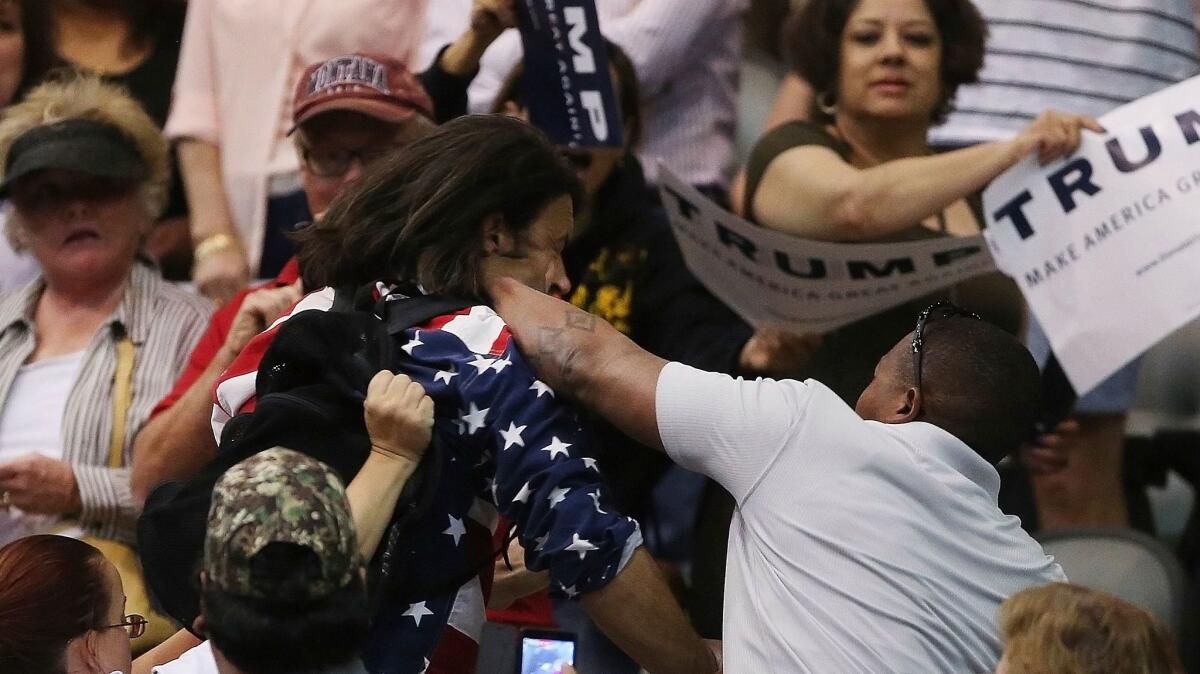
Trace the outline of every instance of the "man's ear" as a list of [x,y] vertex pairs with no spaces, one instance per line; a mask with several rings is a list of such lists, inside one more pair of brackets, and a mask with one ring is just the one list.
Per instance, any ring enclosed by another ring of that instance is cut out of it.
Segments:
[[195,634],[207,637],[207,624],[202,611],[194,620],[192,624],[192,630]]
[[921,414],[923,402],[920,392],[914,387],[909,387],[904,390],[903,397],[898,400],[895,407],[889,415],[880,421],[890,424],[901,424],[917,420]]
[[[204,619],[205,604],[203,596],[200,597],[200,612],[194,620],[192,624],[192,631],[197,635],[207,636],[207,627],[205,617]],[[209,580],[207,572],[201,571],[199,575],[199,579],[202,590],[208,587]]]
[[483,243],[483,252],[485,256],[503,256],[511,254],[515,248],[515,241],[501,214],[493,213],[484,217],[482,225]]

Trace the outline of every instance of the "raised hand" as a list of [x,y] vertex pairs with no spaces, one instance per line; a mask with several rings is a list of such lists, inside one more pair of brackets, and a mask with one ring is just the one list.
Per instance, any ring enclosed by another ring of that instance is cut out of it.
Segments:
[[418,463],[431,441],[434,416],[434,405],[421,386],[403,374],[396,374],[383,370],[376,374],[369,383],[364,408],[365,421],[372,446],[372,451]]

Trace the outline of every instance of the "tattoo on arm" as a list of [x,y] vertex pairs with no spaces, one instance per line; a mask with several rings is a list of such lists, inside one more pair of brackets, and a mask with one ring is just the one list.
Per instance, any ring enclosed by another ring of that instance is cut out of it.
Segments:
[[579,363],[587,349],[586,344],[587,337],[595,334],[598,327],[598,317],[578,309],[570,309],[565,312],[564,328],[556,328],[541,325],[538,329],[536,348],[532,351],[535,368],[547,373],[559,377],[561,382],[571,386],[575,384],[576,375],[580,372]]
[[589,333],[595,333],[597,325],[597,316],[580,310],[566,312],[566,325],[567,329],[583,331]]

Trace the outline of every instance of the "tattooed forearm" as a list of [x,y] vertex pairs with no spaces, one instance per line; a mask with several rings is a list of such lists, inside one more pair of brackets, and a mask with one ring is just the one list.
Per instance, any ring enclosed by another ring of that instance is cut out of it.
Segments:
[[595,333],[597,328],[598,318],[594,315],[578,309],[574,311],[568,310],[565,315],[565,319],[566,329],[591,333]]
[[564,389],[569,393],[582,383],[578,377],[589,370],[582,361],[599,347],[596,333],[600,327],[598,319],[592,315],[572,307],[564,312],[564,327],[538,326],[535,348],[527,356],[531,359],[536,370],[541,373],[551,386]]

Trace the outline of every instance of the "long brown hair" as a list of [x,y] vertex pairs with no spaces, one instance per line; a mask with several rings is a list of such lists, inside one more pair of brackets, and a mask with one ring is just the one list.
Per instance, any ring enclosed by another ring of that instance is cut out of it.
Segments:
[[95,548],[74,538],[50,535],[36,535],[17,540],[0,549],[0,672],[7,674],[61,674],[64,668],[64,649],[70,640],[104,624],[111,599],[104,572],[105,557]]
[[297,232],[298,255],[306,287],[357,286],[378,280],[419,282],[427,292],[482,299],[477,272],[482,253],[483,222],[489,215],[499,214],[510,231],[520,234],[554,198],[569,195],[578,204],[581,188],[573,173],[541,132],[515,119],[501,115],[471,115],[450,121],[429,135],[410,144],[372,167],[335,199],[321,221]]

